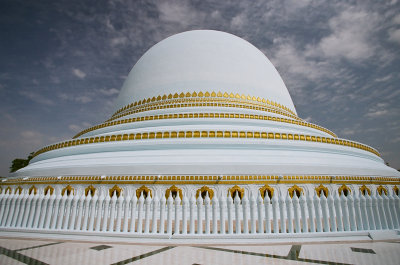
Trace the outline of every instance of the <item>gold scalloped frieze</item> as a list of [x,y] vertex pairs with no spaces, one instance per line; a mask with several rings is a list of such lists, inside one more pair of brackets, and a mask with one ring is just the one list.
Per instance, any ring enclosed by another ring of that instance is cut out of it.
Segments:
[[53,196],[54,190],[54,188],[53,187],[49,185],[50,186],[47,186],[44,190],[44,195],[46,196],[48,193],[49,191],[51,196],[52,194]]
[[240,199],[242,199],[244,195],[244,188],[239,187],[239,186],[236,185],[232,187],[228,190],[228,195],[232,197],[232,199],[234,199],[237,193],[237,195],[238,195]]
[[300,187],[296,185],[294,185],[288,189],[289,195],[292,199],[294,194],[296,194],[297,197],[300,197],[303,192],[304,195],[303,188]]
[[321,184],[319,186],[315,188],[316,192],[319,198],[321,196],[321,192],[323,192],[325,197],[328,197],[329,193],[329,192],[328,188]]
[[377,190],[378,194],[382,196],[382,192],[384,192],[386,196],[387,194],[388,196],[388,192],[386,188],[381,185],[377,187]]
[[34,196],[35,195],[37,194],[37,188],[33,185],[29,188],[28,192],[29,196],[33,191]]
[[362,185],[359,189],[361,194],[363,195],[367,195],[368,192],[368,195],[371,195],[371,191],[366,185]]
[[344,196],[346,196],[350,194],[351,193],[351,189],[347,186],[344,183],[342,186],[338,188],[338,192],[340,196],[343,193]]
[[93,197],[95,195],[96,189],[93,185],[89,185],[89,186],[85,188],[85,196],[87,197],[89,195]]
[[152,190],[147,187],[147,186],[144,185],[142,186],[136,190],[136,195],[138,199],[139,199],[142,193],[143,193],[144,198],[148,198],[147,197],[149,194],[151,198],[153,197],[152,194]]
[[214,195],[214,191],[210,188],[208,186],[204,186],[202,187],[196,191],[196,200],[200,195],[204,200],[207,192],[208,194],[210,199],[212,199]]
[[273,188],[266,184],[267,185],[265,185],[259,189],[262,199],[264,199],[266,194],[268,194],[268,195],[271,200],[274,194],[274,188]]
[[63,196],[64,196],[65,192],[67,196],[74,195],[74,188],[69,185],[66,186],[66,187],[62,189],[61,194]]
[[116,194],[117,198],[121,195],[122,190],[118,185],[114,185],[113,187],[109,189],[109,196],[112,197],[113,197],[114,193]]
[[183,197],[182,190],[174,185],[172,186],[168,189],[167,189],[165,193],[165,197],[168,199],[170,195],[175,199],[177,195],[178,197],[178,194],[181,200],[182,200]]

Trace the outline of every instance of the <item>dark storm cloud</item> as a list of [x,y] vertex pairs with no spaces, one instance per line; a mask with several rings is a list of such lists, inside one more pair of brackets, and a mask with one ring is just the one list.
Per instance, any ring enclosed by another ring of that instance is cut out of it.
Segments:
[[264,52],[278,69],[290,92],[300,117],[329,128],[340,136],[366,143],[380,150],[384,159],[396,168],[400,168],[400,112],[398,102],[400,98],[400,14],[399,2],[395,1],[317,1],[306,0],[238,1],[21,1],[12,0],[0,2],[0,94],[2,101],[0,108],[0,122],[4,125],[0,131],[0,175],[6,175],[11,160],[16,157],[23,157],[43,146],[72,136],[80,130],[103,121],[111,115],[114,100],[125,78],[134,64],[146,50],[159,41],[178,32],[196,29],[213,29],[229,32],[247,40]]

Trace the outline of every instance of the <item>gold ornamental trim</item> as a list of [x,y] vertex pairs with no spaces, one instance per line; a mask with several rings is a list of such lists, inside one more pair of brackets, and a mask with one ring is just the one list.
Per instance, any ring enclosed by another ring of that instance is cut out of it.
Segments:
[[304,194],[303,190],[304,189],[296,185],[294,185],[288,189],[289,194],[292,199],[295,193],[297,197],[300,197],[302,193],[303,194]]
[[396,184],[393,188],[393,190],[394,194],[399,195],[399,189]]
[[388,196],[388,192],[386,188],[381,185],[377,187],[377,190],[378,194],[382,196],[383,191],[384,192],[386,196],[387,194]]
[[89,185],[89,186],[85,188],[85,196],[87,197],[89,195],[92,197],[95,195],[96,189],[93,185]]
[[[44,194],[45,196],[49,193],[47,192],[50,192],[50,196],[53,195],[54,191],[54,188],[53,187],[49,185],[50,186],[47,186],[44,190]],[[56,184],[54,181],[52,184]]]
[[[211,201],[214,195],[214,193],[213,189],[212,189],[207,186],[204,186],[202,187],[196,191],[196,200],[200,195],[204,200],[205,198],[205,193],[208,192],[208,195],[209,197]],[[203,196],[204,194],[204,198]]]
[[319,186],[315,188],[315,190],[317,194],[318,198],[319,196],[320,198],[322,191],[324,195],[326,197],[328,197],[329,193],[329,192],[328,188],[321,184]]
[[115,193],[117,197],[118,198],[121,194],[122,190],[118,185],[114,185],[113,187],[109,189],[109,196],[112,198],[114,194]]
[[173,100],[185,99],[194,100],[202,100],[206,101],[211,100],[223,100],[250,104],[255,105],[264,106],[268,106],[278,108],[288,112],[296,116],[294,111],[285,106],[271,100],[253,96],[241,94],[236,93],[220,92],[207,92],[198,92],[194,91],[193,93],[188,92],[184,93],[182,92],[180,93],[159,95],[156,97],[149,98],[134,102],[123,107],[116,111],[111,117],[114,117],[121,113],[131,110],[142,105],[157,104],[167,102]]
[[206,118],[223,119],[248,119],[269,121],[292,124],[311,128],[319,130],[329,134],[336,138],[337,138],[337,135],[325,128],[315,124],[303,121],[290,119],[271,116],[257,115],[249,114],[227,113],[197,113],[191,112],[193,113],[168,114],[154,115],[135,117],[126,119],[107,122],[97,125],[93,126],[82,131],[75,135],[73,138],[74,139],[82,135],[95,130],[108,127],[124,124],[134,123],[139,122],[156,120],[179,119],[202,119]]
[[271,187],[267,184],[265,185],[259,189],[262,199],[264,199],[266,194],[267,195],[268,195],[271,200],[274,194],[274,188]]
[[338,192],[341,197],[342,192],[344,196],[346,196],[350,194],[351,193],[351,189],[349,187],[344,184],[340,187],[339,186]]
[[74,193],[74,188],[69,185],[66,186],[66,187],[62,189],[61,194],[63,196],[64,196],[65,192],[67,196],[74,195],[75,191]]
[[29,188],[28,192],[29,196],[33,191],[34,196],[35,195],[37,194],[37,188],[33,185]]
[[359,189],[361,194],[363,195],[367,195],[368,192],[368,195],[371,195],[371,191],[366,185],[362,185]]
[[182,190],[176,186],[174,185],[172,186],[166,190],[165,195],[166,199],[168,199],[170,195],[171,195],[175,200],[176,196],[180,195],[179,196],[182,201],[183,195]]
[[291,134],[266,131],[224,131],[163,131],[139,133],[123,134],[115,134],[103,136],[81,138],[54,144],[43,148],[34,153],[34,157],[38,155],[49,151],[74,146],[110,142],[129,141],[133,141],[153,139],[164,139],[187,138],[238,138],[257,139],[280,140],[284,141],[288,140],[293,141],[301,141],[316,142],[326,144],[340,145],[363,150],[370,152],[380,157],[380,153],[373,148],[363,144],[343,139],[301,134]]
[[152,190],[147,187],[144,185],[141,186],[141,187],[136,190],[136,198],[137,196],[138,200],[143,192],[144,199],[145,198],[150,195],[151,199],[153,197],[152,194]]
[[239,197],[241,199],[242,199],[244,195],[244,188],[239,187],[239,186],[236,185],[232,187],[228,190],[228,196],[229,194],[232,198],[233,200],[235,197],[237,193]]

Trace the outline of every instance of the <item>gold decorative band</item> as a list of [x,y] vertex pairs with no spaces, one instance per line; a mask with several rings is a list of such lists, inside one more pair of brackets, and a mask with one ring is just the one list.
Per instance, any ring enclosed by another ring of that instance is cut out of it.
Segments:
[[353,176],[340,176],[318,175],[285,175],[281,176],[273,175],[123,175],[116,175],[114,176],[67,176],[37,177],[9,179],[5,182],[1,182],[0,186],[32,184],[169,184],[173,183],[178,184],[199,184],[203,185],[220,184],[308,184],[359,184],[373,184],[382,185],[386,184],[393,185],[400,185],[400,177],[389,177]]
[[281,140],[302,141],[317,142],[327,144],[332,144],[345,146],[359,149],[367,151],[379,156],[381,155],[373,148],[366,145],[347,140],[342,139],[316,136],[299,134],[292,134],[271,132],[255,131],[193,131],[165,131],[140,133],[122,134],[91,137],[77,139],[50,145],[39,150],[33,155],[36,156],[42,153],[62,148],[73,146],[107,142],[140,140],[155,139],[193,138],[239,138],[258,139]]
[[200,93],[194,92],[193,93],[187,92],[186,94],[182,92],[181,94],[175,93],[174,95],[170,94],[168,95],[164,94],[163,96],[160,95],[156,97],[145,99],[132,103],[121,108],[112,115],[113,117],[125,111],[134,109],[136,106],[145,105],[151,103],[158,103],[162,101],[166,101],[176,99],[188,98],[200,100],[205,101],[210,101],[210,98],[216,98],[214,99],[223,98],[232,102],[236,102],[249,104],[261,106],[267,106],[281,109],[294,115],[297,116],[291,109],[276,102],[263,99],[265,98],[256,97],[248,95],[248,96],[231,93],[227,93],[217,92],[212,92],[198,92]]
[[334,137],[338,137],[334,133],[327,129],[317,125],[303,121],[293,120],[285,118],[275,117],[271,116],[255,115],[248,114],[226,113],[181,113],[179,114],[173,114],[155,115],[145,116],[114,121],[110,122],[106,122],[89,128],[82,131],[72,138],[76,138],[84,134],[98,129],[117,125],[137,122],[144,121],[154,120],[173,119],[198,118],[219,118],[242,119],[247,119],[266,120],[294,124],[298,125],[313,128],[322,131],[331,135]]

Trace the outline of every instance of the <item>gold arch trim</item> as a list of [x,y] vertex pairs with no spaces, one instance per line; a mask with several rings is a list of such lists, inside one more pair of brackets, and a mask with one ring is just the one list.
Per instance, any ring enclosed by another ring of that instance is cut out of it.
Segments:
[[74,195],[74,188],[69,185],[66,186],[66,187],[62,189],[61,194],[63,197],[66,192],[68,194],[66,194],[67,196]]
[[50,151],[73,146],[85,145],[99,143],[125,141],[137,141],[151,139],[164,139],[187,138],[236,138],[259,139],[285,141],[289,140],[292,141],[302,141],[315,142],[323,144],[329,144],[347,146],[347,147],[359,149],[370,152],[378,156],[381,156],[376,150],[368,146],[348,140],[335,138],[298,134],[292,134],[263,131],[222,131],[163,131],[139,133],[109,135],[97,137],[82,138],[54,144],[43,148],[37,151],[34,156]]
[[217,100],[221,100],[237,102],[253,105],[268,106],[281,109],[294,115],[295,115],[294,111],[285,106],[273,101],[266,99],[249,95],[229,93],[225,92],[224,93],[220,92],[198,92],[194,91],[194,92],[181,93],[159,95],[160,96],[145,99],[129,104],[121,108],[115,112],[112,116],[116,116],[121,113],[134,109],[142,105],[151,105],[157,104],[157,105],[173,100],[185,99],[194,100],[202,100],[206,101]]
[[238,194],[240,199],[242,199],[244,195],[244,188],[239,187],[239,186],[236,185],[232,187],[228,190],[228,195],[232,197],[234,199],[236,195],[236,193]]
[[289,195],[292,199],[293,197],[293,196],[295,193],[304,194],[303,190],[304,189],[296,185],[294,185],[288,189]]
[[170,195],[171,194],[173,193],[171,192],[176,192],[176,195],[177,193],[182,201],[183,196],[182,191],[182,190],[174,185],[172,186],[168,189],[167,189],[165,193],[165,197],[168,199]]
[[382,196],[382,192],[384,192],[386,196],[387,194],[388,196],[388,192],[386,188],[381,185],[377,187],[378,194]]
[[399,189],[396,184],[393,188],[393,190],[394,194],[399,195]]
[[147,187],[148,186],[142,185],[141,187],[136,190],[136,195],[138,199],[139,199],[143,191],[144,198],[146,198],[150,195],[151,199],[153,197],[152,192],[152,190]]
[[296,120],[271,116],[257,115],[249,114],[227,113],[178,113],[180,114],[174,113],[176,114],[165,114],[136,117],[114,121],[107,122],[97,125],[91,127],[82,131],[73,137],[74,139],[86,133],[99,129],[118,125],[125,124],[140,122],[145,121],[160,120],[175,119],[202,119],[206,118],[223,119],[249,119],[269,121],[284,123],[293,124],[301,126],[308,127],[322,131],[331,135],[336,138],[337,138],[336,134],[325,128],[315,124],[309,123],[305,121],[300,120]]
[[207,186],[204,186],[202,187],[196,191],[196,199],[200,196],[202,196],[203,192],[208,192],[208,194],[211,201],[214,195],[214,193],[213,189],[212,189]]
[[96,189],[93,185],[89,185],[89,186],[85,188],[85,196],[87,197],[89,195],[93,196],[95,195]]
[[12,190],[10,186],[8,186],[5,190],[5,194],[11,194],[12,192]]
[[122,190],[118,185],[114,185],[113,187],[109,189],[109,196],[112,197],[113,197],[114,193],[116,194],[117,198],[121,195]]
[[264,199],[266,194],[268,194],[268,195],[271,200],[274,194],[274,188],[271,187],[267,184],[265,185],[259,189],[260,193],[262,198]]
[[19,186],[15,189],[14,194],[15,194],[19,193],[17,194],[21,195],[22,191],[23,190],[21,186]]
[[50,186],[47,186],[44,190],[44,196],[45,194],[45,197],[50,190],[50,195],[53,195],[54,191],[54,188],[53,187],[49,185]]
[[28,193],[29,195],[33,192],[34,195],[38,194],[37,193],[37,189],[33,184],[29,189]]
[[350,194],[351,193],[351,189],[347,186],[344,184],[342,186],[338,188],[338,192],[340,196],[343,192],[344,195],[347,190],[347,194]]
[[315,190],[319,198],[321,196],[321,192],[324,192],[325,197],[328,197],[329,196],[329,192],[328,188],[321,184],[319,186],[315,188]]
[[367,191],[368,195],[371,195],[371,191],[366,185],[362,185],[359,189],[362,195],[366,195],[366,193]]

